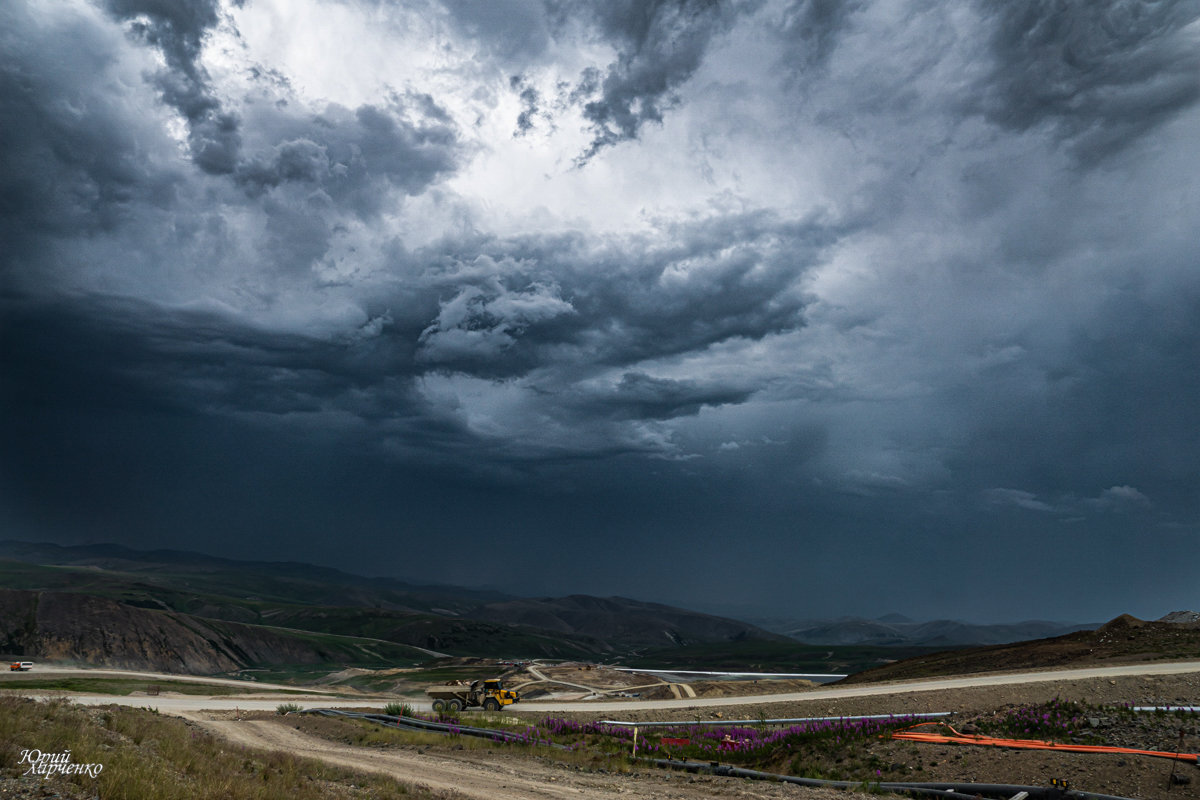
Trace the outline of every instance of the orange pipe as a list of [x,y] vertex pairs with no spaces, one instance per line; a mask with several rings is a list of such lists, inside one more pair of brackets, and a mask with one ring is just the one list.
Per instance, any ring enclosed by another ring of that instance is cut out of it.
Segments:
[[[1135,755],[1143,755],[1173,759],[1193,763],[1200,763],[1200,755],[1146,750],[1118,747],[1058,743],[1039,740],[1003,739],[977,735],[969,735],[960,733],[945,723],[922,723],[892,734],[891,739],[919,742],[947,744],[963,744],[1005,747],[1017,749],[1050,750],[1089,753],[1113,753]],[[912,731],[925,725],[942,725],[952,731],[953,736]]]

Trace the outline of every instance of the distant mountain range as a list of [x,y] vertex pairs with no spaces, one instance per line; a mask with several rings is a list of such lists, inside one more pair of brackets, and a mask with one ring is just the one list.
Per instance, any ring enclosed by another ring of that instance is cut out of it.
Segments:
[[1064,623],[1039,620],[999,624],[977,624],[954,620],[939,620],[919,623],[897,613],[874,619],[856,617],[810,620],[753,620],[764,628],[808,644],[847,646],[854,645],[943,647],[947,648],[1002,644],[1059,636],[1078,631],[1095,629],[1099,624]]
[[355,663],[359,665],[421,661],[434,654],[504,657],[610,658],[644,649],[754,640],[784,642],[788,639],[747,623],[652,603],[617,597],[522,598],[492,591],[440,586],[420,586],[389,578],[368,578],[309,564],[238,561],[173,550],[140,551],[114,545],[65,546],[10,541],[0,542],[0,587],[6,612],[0,624],[0,653],[65,658],[89,662],[213,672],[274,664]]
[[[141,551],[110,544],[77,546],[0,541],[0,654],[69,659],[90,663],[200,672],[223,672],[274,665],[332,664],[379,667],[421,662],[435,655],[610,660],[644,655],[673,662],[672,651],[689,660],[751,658],[768,670],[770,664],[826,664],[824,671],[845,671],[843,664],[868,664],[921,652],[1038,639],[1096,627],[1037,621],[1000,625],[975,625],[958,621],[916,622],[894,613],[877,619],[769,620],[746,622],[628,598],[585,596],[527,598],[489,590],[410,584],[396,579],[363,577],[329,568],[294,562],[240,561],[175,550]],[[840,647],[836,654],[816,647]]]

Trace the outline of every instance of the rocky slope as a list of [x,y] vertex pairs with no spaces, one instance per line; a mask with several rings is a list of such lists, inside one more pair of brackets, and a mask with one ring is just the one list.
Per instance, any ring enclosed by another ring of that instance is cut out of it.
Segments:
[[113,545],[62,546],[39,543],[0,541],[0,586],[16,589],[71,592],[101,596],[132,606],[176,612],[204,618],[384,639],[457,655],[577,658],[645,648],[709,642],[785,639],[744,622],[653,603],[615,597],[520,598],[491,591],[455,587],[417,586],[393,579],[356,576],[328,568],[296,563],[244,562],[179,551],[139,551]]
[[179,613],[138,608],[100,597],[64,592],[41,592],[0,589],[0,654],[37,659],[64,660],[117,667],[200,674],[221,673],[254,666],[318,664],[334,661],[380,663],[392,663],[397,657],[410,661],[422,655],[399,645],[342,637],[318,636],[260,626],[210,620]]

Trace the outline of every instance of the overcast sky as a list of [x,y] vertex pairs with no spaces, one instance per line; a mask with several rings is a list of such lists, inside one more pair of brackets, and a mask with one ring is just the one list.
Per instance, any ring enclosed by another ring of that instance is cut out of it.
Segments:
[[729,613],[1103,620],[1124,612],[1151,618],[1200,602],[1200,2],[838,0],[6,0],[0,11],[0,537],[188,549],[234,557],[302,560],[359,572],[543,594],[618,594]]

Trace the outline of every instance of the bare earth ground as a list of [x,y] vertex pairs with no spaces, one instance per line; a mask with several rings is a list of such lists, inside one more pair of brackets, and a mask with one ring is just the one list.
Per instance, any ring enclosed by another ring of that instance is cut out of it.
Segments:
[[389,748],[353,747],[303,733],[295,728],[299,721],[255,715],[251,720],[212,719],[225,713],[194,713],[187,716],[211,731],[245,747],[283,750],[353,769],[384,773],[449,796],[487,800],[524,800],[578,798],[637,800],[698,800],[716,797],[755,800],[804,797],[814,800],[872,800],[872,795],[697,775],[651,770],[630,774],[607,772],[585,772],[570,766],[536,758],[513,756],[498,749],[491,755],[452,750],[452,746],[433,748]]
[[[859,798],[867,796],[801,787],[650,770],[629,774],[594,771],[497,747],[490,752],[457,750],[450,740],[431,745],[374,747],[352,746],[297,730],[306,725],[292,717],[276,717],[265,704],[296,698],[280,696],[274,701],[245,698],[107,698],[135,705],[152,703],[166,713],[177,713],[241,745],[283,750],[356,769],[385,773],[449,796],[511,800],[519,798],[712,798]],[[1200,705],[1200,671],[1154,676],[1076,677],[1010,685],[972,686],[835,698],[825,697],[744,703],[748,698],[728,698],[739,705],[707,706],[704,698],[672,702],[669,709],[638,707],[638,702],[588,704],[588,712],[562,713],[527,702],[505,710],[535,720],[549,714],[579,719],[663,720],[784,718],[951,711],[956,727],[1002,708],[1059,698],[1093,704]],[[942,781],[1048,785],[1052,779],[1068,780],[1075,789],[1132,798],[1200,799],[1200,770],[1194,765],[1145,756],[1025,751],[991,748],[881,741],[867,745],[870,755],[883,765],[882,774],[862,778],[902,781]],[[1164,751],[1200,752],[1200,717],[1185,718],[1147,716],[1098,730],[1111,744]],[[241,703],[241,721],[230,711],[198,710],[216,701],[224,708]],[[1167,786],[1172,770],[1187,782]],[[246,714],[251,702],[264,710]],[[342,707],[363,702],[342,700]]]
[[[631,774],[587,771],[551,760],[505,752],[501,746],[488,753],[455,750],[453,744],[394,747],[353,746],[304,733],[308,720],[257,713],[236,722],[228,712],[189,712],[185,715],[220,735],[247,746],[282,749],[356,769],[385,772],[437,791],[490,800],[519,800],[526,798],[721,798],[864,798],[868,795],[647,769]],[[1048,786],[1052,779],[1066,780],[1075,789],[1132,798],[1200,799],[1200,770],[1194,765],[1146,756],[1020,751],[995,748],[880,741],[867,745],[868,753],[888,765],[880,780],[977,782]],[[969,724],[971,719],[1010,705],[1034,703],[1057,697],[1094,704],[1195,704],[1200,695],[1200,674],[1092,679],[826,700],[687,710],[630,712],[619,715],[622,719],[661,720],[774,718],[952,711],[954,725]],[[1117,744],[1145,749],[1200,752],[1200,719],[1157,718],[1149,715],[1103,733]],[[606,718],[601,707],[594,712],[560,715],[580,719]],[[1172,771],[1187,783],[1168,784]],[[525,716],[538,716],[534,709],[516,707]]]
[[[956,726],[1000,708],[1047,701],[1056,697],[1091,704],[1200,705],[1200,674],[1177,675],[1085,679],[822,700],[696,709],[689,715],[686,709],[635,711],[606,716],[601,713],[564,713],[555,715],[580,720],[611,718],[634,721],[661,721],[695,719],[744,719],[954,712],[951,722]],[[871,753],[897,768],[882,776],[885,780],[1001,783],[1046,786],[1055,778],[1066,780],[1076,789],[1133,798],[1200,798],[1200,768],[1180,762],[1174,771],[1190,783],[1167,788],[1173,762],[1157,757],[1005,750],[1000,748],[920,744],[904,742],[880,742],[871,746]],[[1106,737],[1124,738],[1118,745],[1166,751],[1200,752],[1200,716],[1181,721],[1171,716],[1157,722],[1150,714],[1131,731],[1101,729]],[[520,712],[528,715],[533,709],[517,707]],[[1179,729],[1185,730],[1180,744]]]

